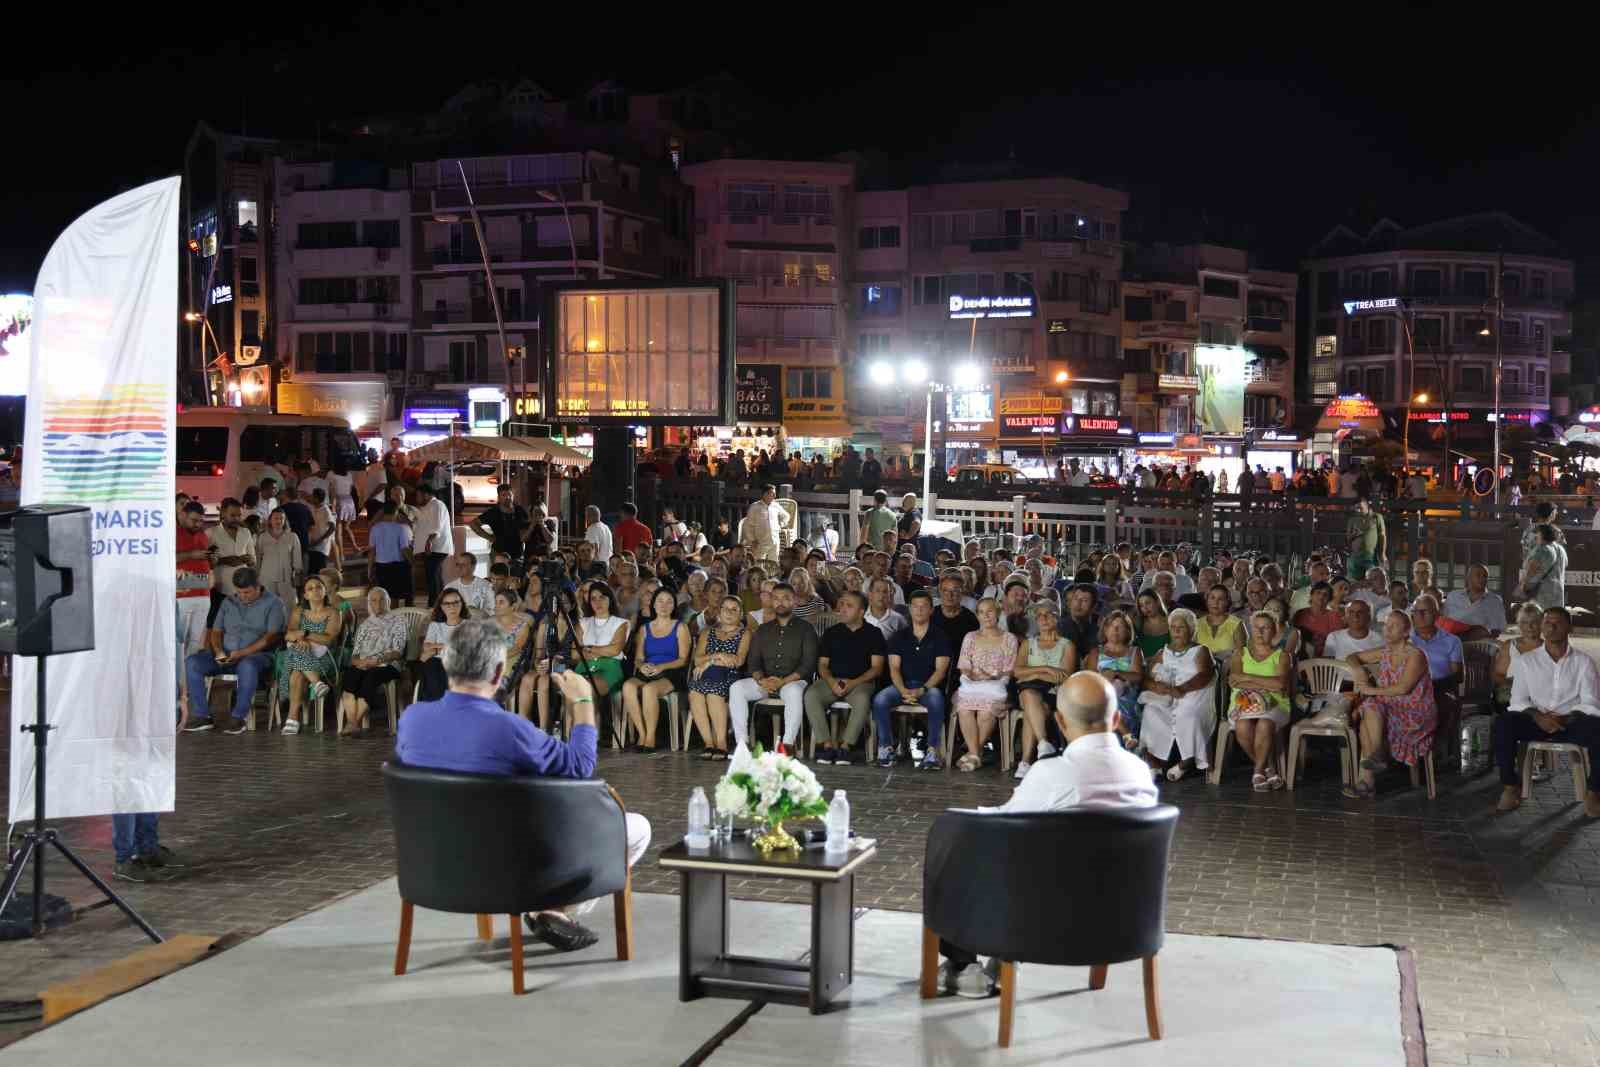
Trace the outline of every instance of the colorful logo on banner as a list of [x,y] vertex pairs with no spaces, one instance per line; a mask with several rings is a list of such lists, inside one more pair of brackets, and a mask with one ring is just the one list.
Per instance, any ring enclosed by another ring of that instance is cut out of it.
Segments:
[[170,495],[158,476],[166,462],[168,446],[164,408],[170,404],[171,388],[159,385],[128,385],[112,387],[105,395],[53,397],[43,404],[43,457],[44,498],[53,502],[104,503],[112,501],[169,501]]

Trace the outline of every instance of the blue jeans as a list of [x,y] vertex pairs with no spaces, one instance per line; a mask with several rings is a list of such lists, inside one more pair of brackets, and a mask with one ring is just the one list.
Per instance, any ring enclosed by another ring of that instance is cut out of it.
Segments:
[[[891,685],[879,690],[873,699],[872,708],[880,747],[893,746],[892,714],[904,701],[898,689]],[[925,691],[917,702],[928,711],[928,733],[930,749],[937,750],[940,745],[946,710],[946,698],[942,689],[934,688]]]
[[153,855],[159,848],[158,825],[159,816],[154,813],[116,814],[112,816],[115,859],[117,863],[124,863],[138,856]]
[[218,665],[211,651],[203,650],[187,657],[186,669],[191,715],[191,720],[204,720],[210,718],[206,700],[205,678],[221,674],[237,674],[237,681],[232,714],[235,719],[244,720],[247,716],[261,676],[270,669],[272,658],[267,652],[257,653],[234,662]]

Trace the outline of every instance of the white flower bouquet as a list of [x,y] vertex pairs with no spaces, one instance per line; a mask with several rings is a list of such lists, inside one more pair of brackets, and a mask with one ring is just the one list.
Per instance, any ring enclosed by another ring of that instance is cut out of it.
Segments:
[[714,796],[719,815],[739,816],[760,821],[767,825],[767,831],[752,843],[764,853],[783,848],[798,848],[798,843],[783,828],[783,822],[793,819],[825,816],[827,811],[821,786],[811,769],[790,756],[765,752],[758,744],[753,753],[740,744],[730,759],[728,770],[715,788]]

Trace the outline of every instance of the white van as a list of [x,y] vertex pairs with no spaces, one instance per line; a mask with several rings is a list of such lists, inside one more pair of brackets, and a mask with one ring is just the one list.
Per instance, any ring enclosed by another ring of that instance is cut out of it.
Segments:
[[288,460],[291,456],[315,460],[326,472],[341,462],[351,474],[366,466],[365,455],[347,421],[336,417],[253,413],[218,407],[188,409],[177,414],[177,490],[200,500],[212,515],[223,498],[241,499],[247,487],[260,484],[267,464]]

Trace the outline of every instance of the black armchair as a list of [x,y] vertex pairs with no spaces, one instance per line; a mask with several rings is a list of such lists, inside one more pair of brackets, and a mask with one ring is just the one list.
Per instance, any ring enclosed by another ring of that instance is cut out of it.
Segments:
[[509,915],[514,994],[524,993],[521,914],[610,895],[614,900],[618,960],[632,958],[631,886],[623,803],[604,781],[479,775],[412,767],[391,761],[383,767],[386,794],[396,836],[397,869],[402,906],[394,974],[405,974],[415,905],[444,912],[477,914],[479,939],[492,937],[492,914]]
[[940,937],[971,952],[1001,960],[999,1046],[1011,1045],[1016,962],[1065,966],[1090,966],[1090,989],[1103,989],[1108,965],[1142,958],[1147,1022],[1151,1039],[1162,1038],[1155,956],[1163,945],[1168,854],[1178,815],[1176,806],[1162,805],[1151,808],[1087,809],[1048,813],[982,815],[968,810],[941,813],[930,832],[926,850],[923,889],[924,930],[920,993],[925,1000],[936,995]]

